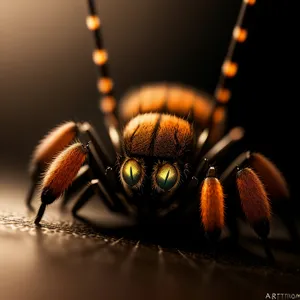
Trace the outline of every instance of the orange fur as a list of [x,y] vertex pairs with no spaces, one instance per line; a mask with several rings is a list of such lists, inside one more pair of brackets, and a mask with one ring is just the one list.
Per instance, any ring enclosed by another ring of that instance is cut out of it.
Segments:
[[53,161],[49,167],[43,179],[42,186],[43,190],[51,190],[51,192],[54,196],[59,197],[68,187],[70,185],[80,169],[86,158],[87,154],[81,143],[75,143],[67,148],[58,155]]
[[202,222],[205,230],[209,232],[214,230],[223,228],[224,224],[224,197],[222,185],[218,179],[213,177],[209,177],[204,180],[201,192],[201,202],[200,202]]
[[159,118],[159,114],[151,114],[147,114],[139,115],[130,121],[125,128],[123,133],[124,141],[125,148],[128,153],[139,155],[150,155],[150,145],[152,140],[153,132],[155,128],[155,124],[156,124]]
[[221,106],[216,109],[213,116],[213,126],[210,133],[209,139],[211,142],[215,142],[219,140],[223,135],[224,130],[225,126],[226,114],[226,110],[225,108]]
[[271,214],[271,210],[269,201],[264,187],[261,181],[257,175],[253,170],[249,168],[245,168],[238,172],[237,177],[237,186],[239,191],[242,207],[245,214],[250,223],[253,224],[265,219],[270,219]]
[[174,116],[166,115],[162,115],[160,124],[154,145],[154,156],[163,157],[171,157],[182,156],[192,143],[193,139],[193,132],[191,127],[189,123],[182,119],[178,118]]
[[120,114],[121,116],[126,122],[138,115],[140,110],[140,104],[139,93],[135,90],[128,93],[126,98],[125,99],[125,100],[120,103]]
[[154,112],[159,111],[163,108],[165,104],[168,91],[168,89],[167,85],[163,84],[162,85],[158,85],[154,90],[151,86],[145,86],[141,88],[139,93],[137,96],[139,102],[140,108],[140,113]]
[[173,85],[164,83],[147,85],[133,91],[126,95],[121,102],[120,107],[121,116],[124,120],[126,122],[140,113],[158,112],[163,113],[169,113],[183,118],[187,118],[193,116],[194,121],[198,124],[203,127],[207,124],[212,108],[212,100],[207,96],[201,94],[193,89],[177,85]]
[[165,157],[175,157],[183,155],[188,148],[191,147],[193,140],[193,132],[191,126],[188,122],[177,117],[163,114],[153,113],[149,113],[147,114],[139,115],[130,121],[124,129],[124,143],[127,154],[148,156]]
[[32,160],[32,164],[39,163],[45,164],[51,161],[55,155],[56,155],[72,142],[71,141],[75,138],[76,134],[76,124],[70,121],[63,124],[57,127],[51,131],[42,139],[40,143],[36,148],[34,152]]
[[290,193],[288,187],[287,183],[284,177],[276,166],[268,159],[260,153],[253,153],[251,156],[251,162],[250,160],[251,165],[255,171],[259,174],[266,187],[266,189],[271,199],[288,198]]
[[188,114],[192,113],[193,109],[193,106],[196,98],[196,94],[194,91],[190,90],[185,90],[180,87],[174,87],[171,88],[168,92],[168,100],[166,104],[167,108],[167,110],[173,113],[176,112],[181,116],[188,116]]

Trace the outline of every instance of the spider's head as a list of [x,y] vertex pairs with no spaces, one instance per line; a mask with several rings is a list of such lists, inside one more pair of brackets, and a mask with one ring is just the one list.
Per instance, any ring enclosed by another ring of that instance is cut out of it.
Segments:
[[177,117],[163,114],[149,114],[139,115],[130,121],[125,128],[123,137],[125,157],[120,163],[120,179],[127,193],[130,204],[135,206],[140,211],[146,213],[151,212],[155,214],[160,210],[166,209],[173,204],[175,197],[184,185],[186,178],[185,174],[188,170],[189,157],[194,145],[193,140],[193,133],[191,125],[186,121]]

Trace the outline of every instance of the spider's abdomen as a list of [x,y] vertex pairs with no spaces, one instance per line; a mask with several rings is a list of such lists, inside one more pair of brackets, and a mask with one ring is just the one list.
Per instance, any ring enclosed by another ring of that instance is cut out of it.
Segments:
[[143,86],[133,90],[126,95],[121,102],[120,109],[120,116],[125,123],[137,115],[147,113],[165,113],[178,116],[189,121],[192,121],[201,128],[205,128],[211,113],[213,105],[212,97],[208,95],[187,87],[180,85],[161,83],[153,84]]
[[123,136],[125,151],[128,156],[152,156],[166,158],[177,158],[181,157],[191,150],[194,144],[194,138],[193,129],[190,123],[178,117],[165,114],[155,113],[148,113],[144,114],[140,114],[131,120],[126,126],[123,132]]

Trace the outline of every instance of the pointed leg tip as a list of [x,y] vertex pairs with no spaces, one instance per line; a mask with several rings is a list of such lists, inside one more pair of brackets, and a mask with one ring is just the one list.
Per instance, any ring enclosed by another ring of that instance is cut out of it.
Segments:
[[30,204],[26,204],[27,210],[31,213],[35,212],[35,211],[34,207]]
[[205,233],[205,237],[210,241],[214,243],[218,242],[220,238],[221,233],[221,229],[217,228],[219,229],[216,229],[212,231],[206,231]]
[[261,238],[264,246],[265,251],[269,264],[274,265],[276,264],[276,260],[274,255],[272,251],[270,246],[269,241],[267,238]]
[[42,202],[39,209],[34,222],[35,225],[40,226],[40,222],[44,214],[47,204]]
[[34,223],[37,227],[41,227],[40,221],[37,217],[34,221]]
[[269,234],[270,230],[270,224],[268,219],[263,219],[253,224],[253,228],[255,232],[256,232],[258,236],[264,240],[266,240]]

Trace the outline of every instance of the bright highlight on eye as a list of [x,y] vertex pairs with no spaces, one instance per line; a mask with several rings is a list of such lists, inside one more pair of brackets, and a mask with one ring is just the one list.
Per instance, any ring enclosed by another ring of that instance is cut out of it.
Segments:
[[175,167],[169,164],[165,164],[159,169],[156,175],[156,182],[157,184],[162,190],[167,191],[171,190],[173,188],[177,181],[178,175],[178,173]]
[[136,160],[131,159],[127,161],[123,167],[122,174],[124,180],[128,185],[132,187],[138,184],[142,176],[142,168]]

